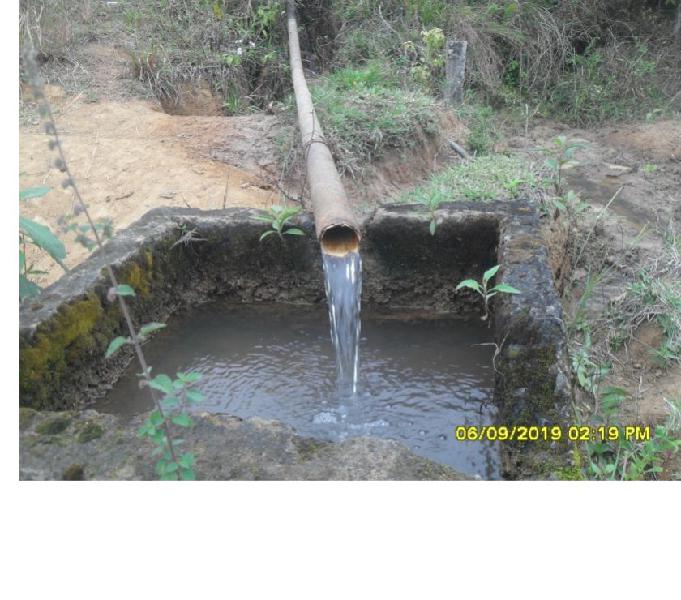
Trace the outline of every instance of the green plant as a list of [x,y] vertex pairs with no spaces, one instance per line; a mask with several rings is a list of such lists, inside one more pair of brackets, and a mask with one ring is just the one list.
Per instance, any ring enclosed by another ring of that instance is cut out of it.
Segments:
[[629,395],[624,389],[615,387],[609,387],[604,389],[600,396],[601,412],[593,418],[598,434],[594,440],[585,442],[585,448],[588,461],[588,475],[597,479],[622,480],[639,480],[657,477],[663,470],[664,461],[681,448],[681,440],[678,435],[681,428],[681,403],[667,400],[670,410],[670,415],[665,424],[656,426],[651,434],[643,430],[640,435],[628,435],[625,428],[616,420],[621,404]]
[[[69,215],[65,215],[59,218],[58,223],[62,234],[75,234],[75,241],[90,251],[94,250],[96,246],[96,241],[91,235],[91,228],[89,223],[78,223],[78,216],[75,212]],[[103,239],[110,240],[113,236],[113,222],[111,218],[107,217],[103,217],[94,222],[95,227]]]
[[[150,438],[157,446],[154,453],[162,455],[156,465],[156,471],[162,479],[195,479],[194,456],[190,451],[180,455],[177,450],[182,440],[173,437],[173,426],[188,427],[192,425],[191,419],[185,412],[178,412],[178,408],[201,399],[201,393],[190,388],[199,378],[198,374],[179,374],[175,381],[164,375],[151,376],[151,369],[146,360],[141,344],[154,332],[166,326],[161,323],[148,323],[137,330],[125,298],[135,296],[135,291],[129,284],[120,284],[111,266],[107,264],[104,269],[111,283],[108,295],[109,300],[118,302],[129,336],[117,336],[109,344],[105,356],[110,357],[127,344],[133,347],[141,368],[141,385],[148,388],[155,408],[141,429],[139,434]],[[24,49],[23,58],[35,98],[39,103],[39,111],[45,122],[45,132],[50,138],[49,147],[57,153],[55,164],[66,176],[62,186],[73,190],[78,214],[84,214],[97,247],[103,248],[102,234],[90,214],[68,165],[50,105],[46,100],[33,49],[29,46]],[[164,397],[159,397],[159,391]]]
[[469,132],[467,140],[467,144],[471,151],[477,155],[489,154],[493,149],[495,141],[498,139],[495,130],[495,112],[491,106],[482,105],[477,103],[469,103],[460,107],[457,112],[460,117],[468,126]]
[[427,206],[438,201],[456,201],[463,198],[476,201],[487,201],[511,196],[516,197],[536,190],[537,178],[533,171],[533,166],[516,156],[506,156],[499,153],[478,157],[474,160],[459,163],[432,176],[427,182],[400,196],[397,201],[408,203],[415,202]]
[[437,224],[436,219],[436,212],[440,205],[448,199],[441,190],[435,190],[432,194],[420,196],[418,198],[419,203],[423,204],[429,213],[429,230],[431,235],[434,236],[436,232],[436,228]]
[[496,265],[483,273],[482,280],[479,282],[473,279],[468,279],[460,282],[456,288],[457,291],[464,288],[472,289],[481,296],[484,303],[484,314],[481,320],[487,320],[489,316],[489,302],[492,297],[499,293],[512,294],[520,294],[521,291],[507,284],[501,283],[489,288],[489,282],[496,274],[501,265]]
[[563,190],[563,171],[579,165],[580,163],[574,159],[575,152],[584,147],[585,143],[581,140],[569,140],[565,135],[559,135],[552,140],[553,144],[553,148],[545,148],[541,150],[548,156],[544,164],[549,168],[556,193],[562,194]]
[[[148,381],[147,385],[163,394],[160,403],[163,410],[157,409],[151,412],[139,430],[139,436],[149,438],[156,446],[153,454],[160,456],[155,468],[156,472],[162,480],[196,480],[195,465],[195,455],[191,452],[185,452],[178,458],[171,447],[169,433],[173,427],[183,429],[193,426],[193,421],[186,410],[188,406],[195,404],[203,400],[203,394],[192,387],[201,377],[200,373],[192,372],[188,373],[178,372],[174,380],[167,375],[161,374]],[[176,448],[184,442],[181,438],[174,438],[172,444]]]
[[442,71],[445,63],[443,50],[445,39],[444,34],[442,29],[438,27],[431,28],[433,29],[421,31],[422,51],[417,53],[416,47],[412,42],[408,42],[408,47],[414,54],[419,56],[417,63],[412,66],[410,70],[412,78],[418,83],[428,90],[436,90],[441,79]]
[[556,205],[571,216],[577,216],[590,208],[589,203],[582,201],[580,195],[572,190],[568,190],[560,199],[560,203],[556,203]]
[[571,349],[570,354],[572,370],[578,383],[583,389],[592,394],[596,393],[600,382],[610,371],[610,365],[596,363],[592,358],[592,345],[591,332],[587,327],[584,331],[582,343]]
[[[46,274],[34,268],[33,264],[28,262],[27,253],[27,245],[32,245],[47,254],[66,271],[67,269],[63,262],[66,257],[66,250],[63,244],[48,227],[24,216],[20,216],[19,223],[19,293],[20,301],[40,294],[41,288],[29,277]],[[20,191],[20,201],[24,202],[42,197],[48,193],[50,188],[42,186],[26,189]]]
[[[316,113],[323,124],[325,138],[341,173],[359,179],[363,176],[371,162],[381,158],[390,150],[400,151],[421,146],[440,130],[435,99],[421,92],[399,87],[394,75],[374,62],[360,68],[350,67],[336,71],[333,75],[321,79],[310,88]],[[295,112],[293,102],[288,102],[287,112],[290,122],[294,122]]]
[[646,174],[651,174],[655,173],[658,169],[658,166],[655,164],[645,164],[643,167],[643,172]]
[[271,228],[263,233],[260,237],[260,241],[273,234],[277,234],[281,241],[285,235],[294,235],[301,236],[305,235],[304,231],[299,228],[293,227],[284,228],[288,226],[290,220],[301,213],[301,209],[296,207],[283,207],[279,205],[273,205],[264,216],[256,216],[255,219],[265,222],[269,224]]
[[543,197],[542,208],[544,213],[558,211],[567,215],[572,220],[582,213],[589,209],[590,205],[582,200],[578,193],[568,189],[562,196],[547,195]]

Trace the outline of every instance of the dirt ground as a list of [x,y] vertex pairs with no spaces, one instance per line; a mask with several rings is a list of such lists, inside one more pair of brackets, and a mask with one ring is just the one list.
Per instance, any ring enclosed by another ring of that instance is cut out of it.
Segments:
[[[281,199],[272,184],[274,161],[272,139],[276,124],[276,117],[257,115],[233,118],[169,115],[153,100],[140,98],[140,91],[121,52],[94,44],[84,53],[91,61],[80,63],[90,76],[87,91],[68,94],[61,85],[48,85],[47,90],[69,165],[94,218],[111,217],[116,230],[124,228],[154,207],[173,206],[213,209],[231,206],[267,207]],[[48,139],[37,119],[29,113],[20,129],[20,189],[44,184],[52,189],[45,197],[21,204],[21,213],[46,224],[55,232],[59,231],[58,219],[73,212],[73,190],[60,187],[65,176],[54,166],[55,153],[48,149]],[[60,276],[62,270],[47,257],[36,252],[29,255],[36,268],[48,272],[36,281],[41,285],[52,283]],[[67,250],[66,266],[72,267],[86,258],[90,253],[69,234],[63,237]],[[66,74],[65,88],[71,87]]]
[[[281,173],[275,144],[283,126],[277,115],[260,113],[234,117],[217,116],[216,98],[204,89],[183,94],[180,105],[164,106],[150,96],[148,88],[134,78],[129,57],[118,47],[92,42],[79,49],[75,66],[52,69],[46,92],[53,109],[69,165],[94,219],[111,218],[116,231],[126,227],[152,208],[163,206],[183,206],[205,209],[239,206],[263,208],[286,201],[280,190]],[[55,154],[48,149],[48,140],[31,102],[30,91],[24,87],[22,97],[26,102],[20,129],[20,189],[44,184],[52,189],[45,197],[22,204],[21,213],[47,225],[62,237],[67,249],[66,267],[72,268],[90,255],[88,250],[75,241],[75,234],[60,234],[58,220],[73,212],[73,192],[60,186],[65,177],[54,165]],[[423,144],[423,151],[411,156],[389,155],[371,169],[372,175],[360,184],[348,181],[348,190],[359,211],[366,210],[427,178],[430,173],[453,159],[453,152],[443,144]],[[29,248],[28,257],[36,269],[47,273],[34,279],[41,287],[52,283],[63,273],[60,267],[37,250]],[[302,170],[298,167],[283,184],[289,199],[297,200],[304,184]],[[450,115],[442,114],[443,139],[461,139],[465,128]]]
[[[551,123],[541,124],[531,129],[528,139],[519,136],[509,141],[509,150],[524,153],[537,159],[536,148],[550,147],[556,134],[585,141],[584,147],[576,155],[580,165],[567,172],[567,187],[579,193],[590,206],[589,214],[579,226],[582,236],[591,232],[590,243],[585,248],[586,266],[573,273],[564,296],[564,304],[569,321],[585,291],[584,286],[589,267],[607,269],[607,274],[594,290],[586,305],[588,316],[596,326],[609,303],[621,296],[628,285],[635,281],[643,268],[654,263],[662,255],[665,234],[674,231],[681,234],[681,121],[665,120],[651,123],[632,124],[588,130],[572,129]],[[611,356],[613,369],[603,384],[621,386],[631,394],[631,400],[623,405],[623,419],[631,423],[662,424],[670,412],[664,399],[681,399],[681,366],[675,363],[663,368],[653,358],[651,350],[660,346],[662,331],[654,321],[643,322],[635,331],[632,341]],[[677,455],[674,470],[681,472],[681,461]]]

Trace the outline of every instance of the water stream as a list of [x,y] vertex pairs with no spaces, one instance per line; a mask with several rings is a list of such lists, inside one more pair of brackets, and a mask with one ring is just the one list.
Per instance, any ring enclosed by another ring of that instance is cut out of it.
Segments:
[[336,354],[337,385],[340,397],[354,398],[358,393],[359,370],[359,342],[361,330],[361,293],[362,283],[361,258],[359,252],[348,252],[341,256],[323,253],[323,264],[330,325],[331,338]]

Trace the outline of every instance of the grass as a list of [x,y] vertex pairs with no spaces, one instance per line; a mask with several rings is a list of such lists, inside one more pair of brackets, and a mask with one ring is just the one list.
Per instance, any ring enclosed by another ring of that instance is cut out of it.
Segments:
[[649,270],[640,271],[638,280],[628,285],[623,298],[613,309],[617,326],[611,333],[610,344],[614,349],[633,338],[638,327],[647,322],[655,322],[661,330],[662,340],[659,347],[650,349],[651,358],[661,366],[674,362],[681,363],[681,282],[678,278],[681,274],[679,269],[671,277]]
[[469,200],[474,201],[489,201],[499,199],[518,197],[531,188],[537,187],[539,183],[531,165],[517,157],[498,154],[479,156],[474,160],[458,164],[433,176],[428,182],[399,197],[398,202],[429,204],[432,197],[441,197],[445,201]]
[[[379,159],[392,150],[400,151],[416,147],[438,132],[438,119],[435,99],[421,92],[403,88],[391,75],[375,63],[363,67],[340,69],[330,76],[319,80],[310,87],[315,108],[340,173],[361,179],[369,162]],[[291,98],[287,104],[288,121],[295,122],[295,104]],[[281,153],[286,154],[287,144],[279,144]]]

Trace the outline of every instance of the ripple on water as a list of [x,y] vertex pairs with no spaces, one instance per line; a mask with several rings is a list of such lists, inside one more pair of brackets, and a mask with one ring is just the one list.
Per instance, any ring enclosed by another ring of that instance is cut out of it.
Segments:
[[[362,329],[358,391],[355,399],[339,395],[336,388],[336,362],[328,331],[328,317],[323,310],[305,307],[264,305],[232,305],[217,303],[204,305],[176,318],[144,347],[154,373],[196,370],[203,375],[199,386],[206,398],[199,410],[213,412],[225,412],[245,418],[254,416],[286,422],[303,435],[333,440],[362,435],[387,437],[404,443],[416,452],[470,474],[499,478],[499,460],[496,446],[473,442],[456,442],[453,435],[456,424],[492,424],[495,414],[491,402],[494,382],[491,347],[478,345],[491,340],[489,328],[476,322],[442,319],[415,320],[383,319],[364,315]],[[150,409],[149,398],[138,386],[133,364],[105,398],[98,402],[98,409],[129,416]]]

